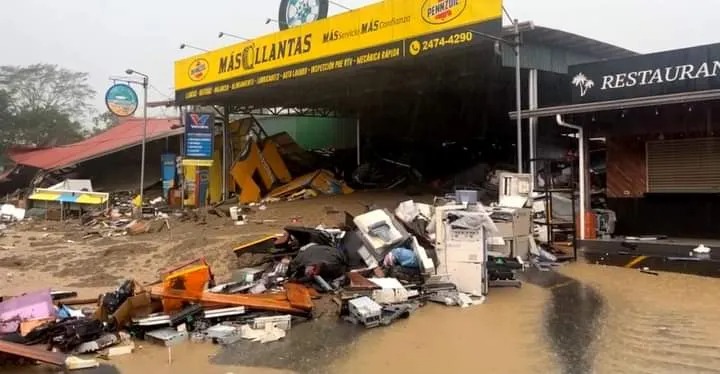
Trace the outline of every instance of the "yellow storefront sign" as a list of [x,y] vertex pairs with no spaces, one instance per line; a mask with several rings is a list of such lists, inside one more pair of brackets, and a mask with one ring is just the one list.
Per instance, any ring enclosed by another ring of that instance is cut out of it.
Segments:
[[181,60],[175,63],[175,86],[180,101],[218,94],[264,84],[405,56],[416,56],[427,50],[443,45],[461,44],[472,40],[470,32],[459,32],[442,36],[436,40],[420,40],[420,37],[497,20],[501,17],[501,0],[386,0],[381,2],[335,16]]

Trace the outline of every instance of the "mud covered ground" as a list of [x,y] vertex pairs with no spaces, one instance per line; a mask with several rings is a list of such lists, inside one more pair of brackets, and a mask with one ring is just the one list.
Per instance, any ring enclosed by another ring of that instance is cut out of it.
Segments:
[[[173,350],[173,364],[168,364],[166,350],[146,344],[132,355],[114,359],[93,373],[144,373],[150,368],[156,373],[419,373],[606,373],[702,373],[720,373],[720,280],[668,273],[652,276],[633,270],[577,263],[560,267],[556,273],[528,273],[523,288],[492,289],[486,303],[466,310],[430,305],[389,327],[367,331],[326,317],[294,327],[285,340],[265,345],[245,342],[223,349],[207,344],[185,344]],[[14,294],[43,287],[78,290],[84,298],[115,288],[121,280],[131,277],[144,282],[156,280],[158,269],[201,255],[206,256],[221,281],[237,264],[231,249],[239,243],[282,231],[284,225],[333,225],[344,220],[342,212],[360,213],[370,204],[391,208],[408,197],[392,194],[358,193],[346,196],[267,205],[267,210],[254,212],[249,220],[274,220],[263,224],[232,225],[229,220],[211,217],[206,225],[174,222],[170,231],[140,236],[81,240],[84,232],[71,224],[37,223],[17,226],[0,239],[0,294]],[[42,373],[54,371],[43,366],[6,371],[12,373]]]
[[320,197],[315,199],[284,203],[267,204],[265,211],[254,207],[248,218],[248,225],[234,226],[230,219],[209,215],[206,224],[171,220],[171,228],[158,233],[83,240],[83,236],[91,229],[81,226],[76,222],[24,222],[10,228],[0,240],[0,294],[11,294],[39,287],[104,289],[116,287],[123,279],[133,278],[141,282],[149,282],[157,279],[157,271],[182,261],[204,256],[209,261],[215,274],[222,280],[235,268],[236,260],[232,250],[238,244],[281,232],[284,226],[291,225],[316,226],[320,224],[331,226],[344,221],[344,210],[356,215],[365,211],[368,205],[375,204],[381,207],[394,208],[398,202],[407,198],[397,194],[381,193],[365,194],[357,193],[352,195],[336,197]]

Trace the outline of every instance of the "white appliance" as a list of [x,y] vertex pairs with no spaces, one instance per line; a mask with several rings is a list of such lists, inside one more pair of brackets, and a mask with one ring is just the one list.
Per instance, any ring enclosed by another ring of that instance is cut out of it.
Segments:
[[483,225],[476,228],[461,228],[449,220],[449,216],[462,216],[479,221],[488,214],[483,211],[474,212],[457,205],[436,207],[436,247],[439,260],[438,275],[446,277],[448,281],[456,285],[458,291],[475,296],[486,296],[488,288],[488,281],[486,265],[487,255],[486,229]]
[[498,195],[499,193],[498,203],[500,206],[507,207],[520,208],[525,207],[531,196],[532,174],[504,173],[499,175],[498,186]]

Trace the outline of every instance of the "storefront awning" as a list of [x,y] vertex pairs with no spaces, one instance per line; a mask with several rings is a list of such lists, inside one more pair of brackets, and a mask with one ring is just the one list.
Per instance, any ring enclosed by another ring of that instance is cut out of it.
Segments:
[[[522,111],[521,116],[522,119],[549,117],[559,115],[585,113],[606,111],[628,109],[643,107],[664,105],[688,103],[720,99],[720,89],[713,90],[675,94],[607,101],[591,103],[559,106],[547,107],[534,110],[530,110]],[[517,119],[517,112],[514,111],[509,113],[511,119]]]
[[[552,116],[560,114],[571,114],[625,109],[713,100],[720,99],[720,43],[706,45],[589,63],[570,66],[566,77],[567,87],[571,95],[570,105],[550,107],[521,112],[521,118]],[[510,117],[514,119],[518,116],[516,112],[511,112]]]

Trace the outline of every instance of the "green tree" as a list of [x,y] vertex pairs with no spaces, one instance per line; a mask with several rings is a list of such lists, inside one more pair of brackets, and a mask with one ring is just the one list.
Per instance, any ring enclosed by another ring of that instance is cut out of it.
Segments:
[[37,64],[28,66],[0,66],[0,90],[5,91],[8,102],[8,111],[13,116],[12,126],[0,126],[0,137],[7,139],[11,144],[32,145],[50,145],[66,143],[80,139],[84,133],[80,121],[88,116],[92,109],[90,101],[96,94],[88,83],[88,74],[73,71],[50,64]]
[[119,124],[121,120],[111,112],[107,111],[92,118],[93,125],[90,134],[93,135],[107,130]]
[[6,148],[14,142],[14,135],[10,132],[14,127],[14,119],[10,107],[11,106],[9,95],[4,90],[0,90],[0,168],[7,163],[5,156]]

